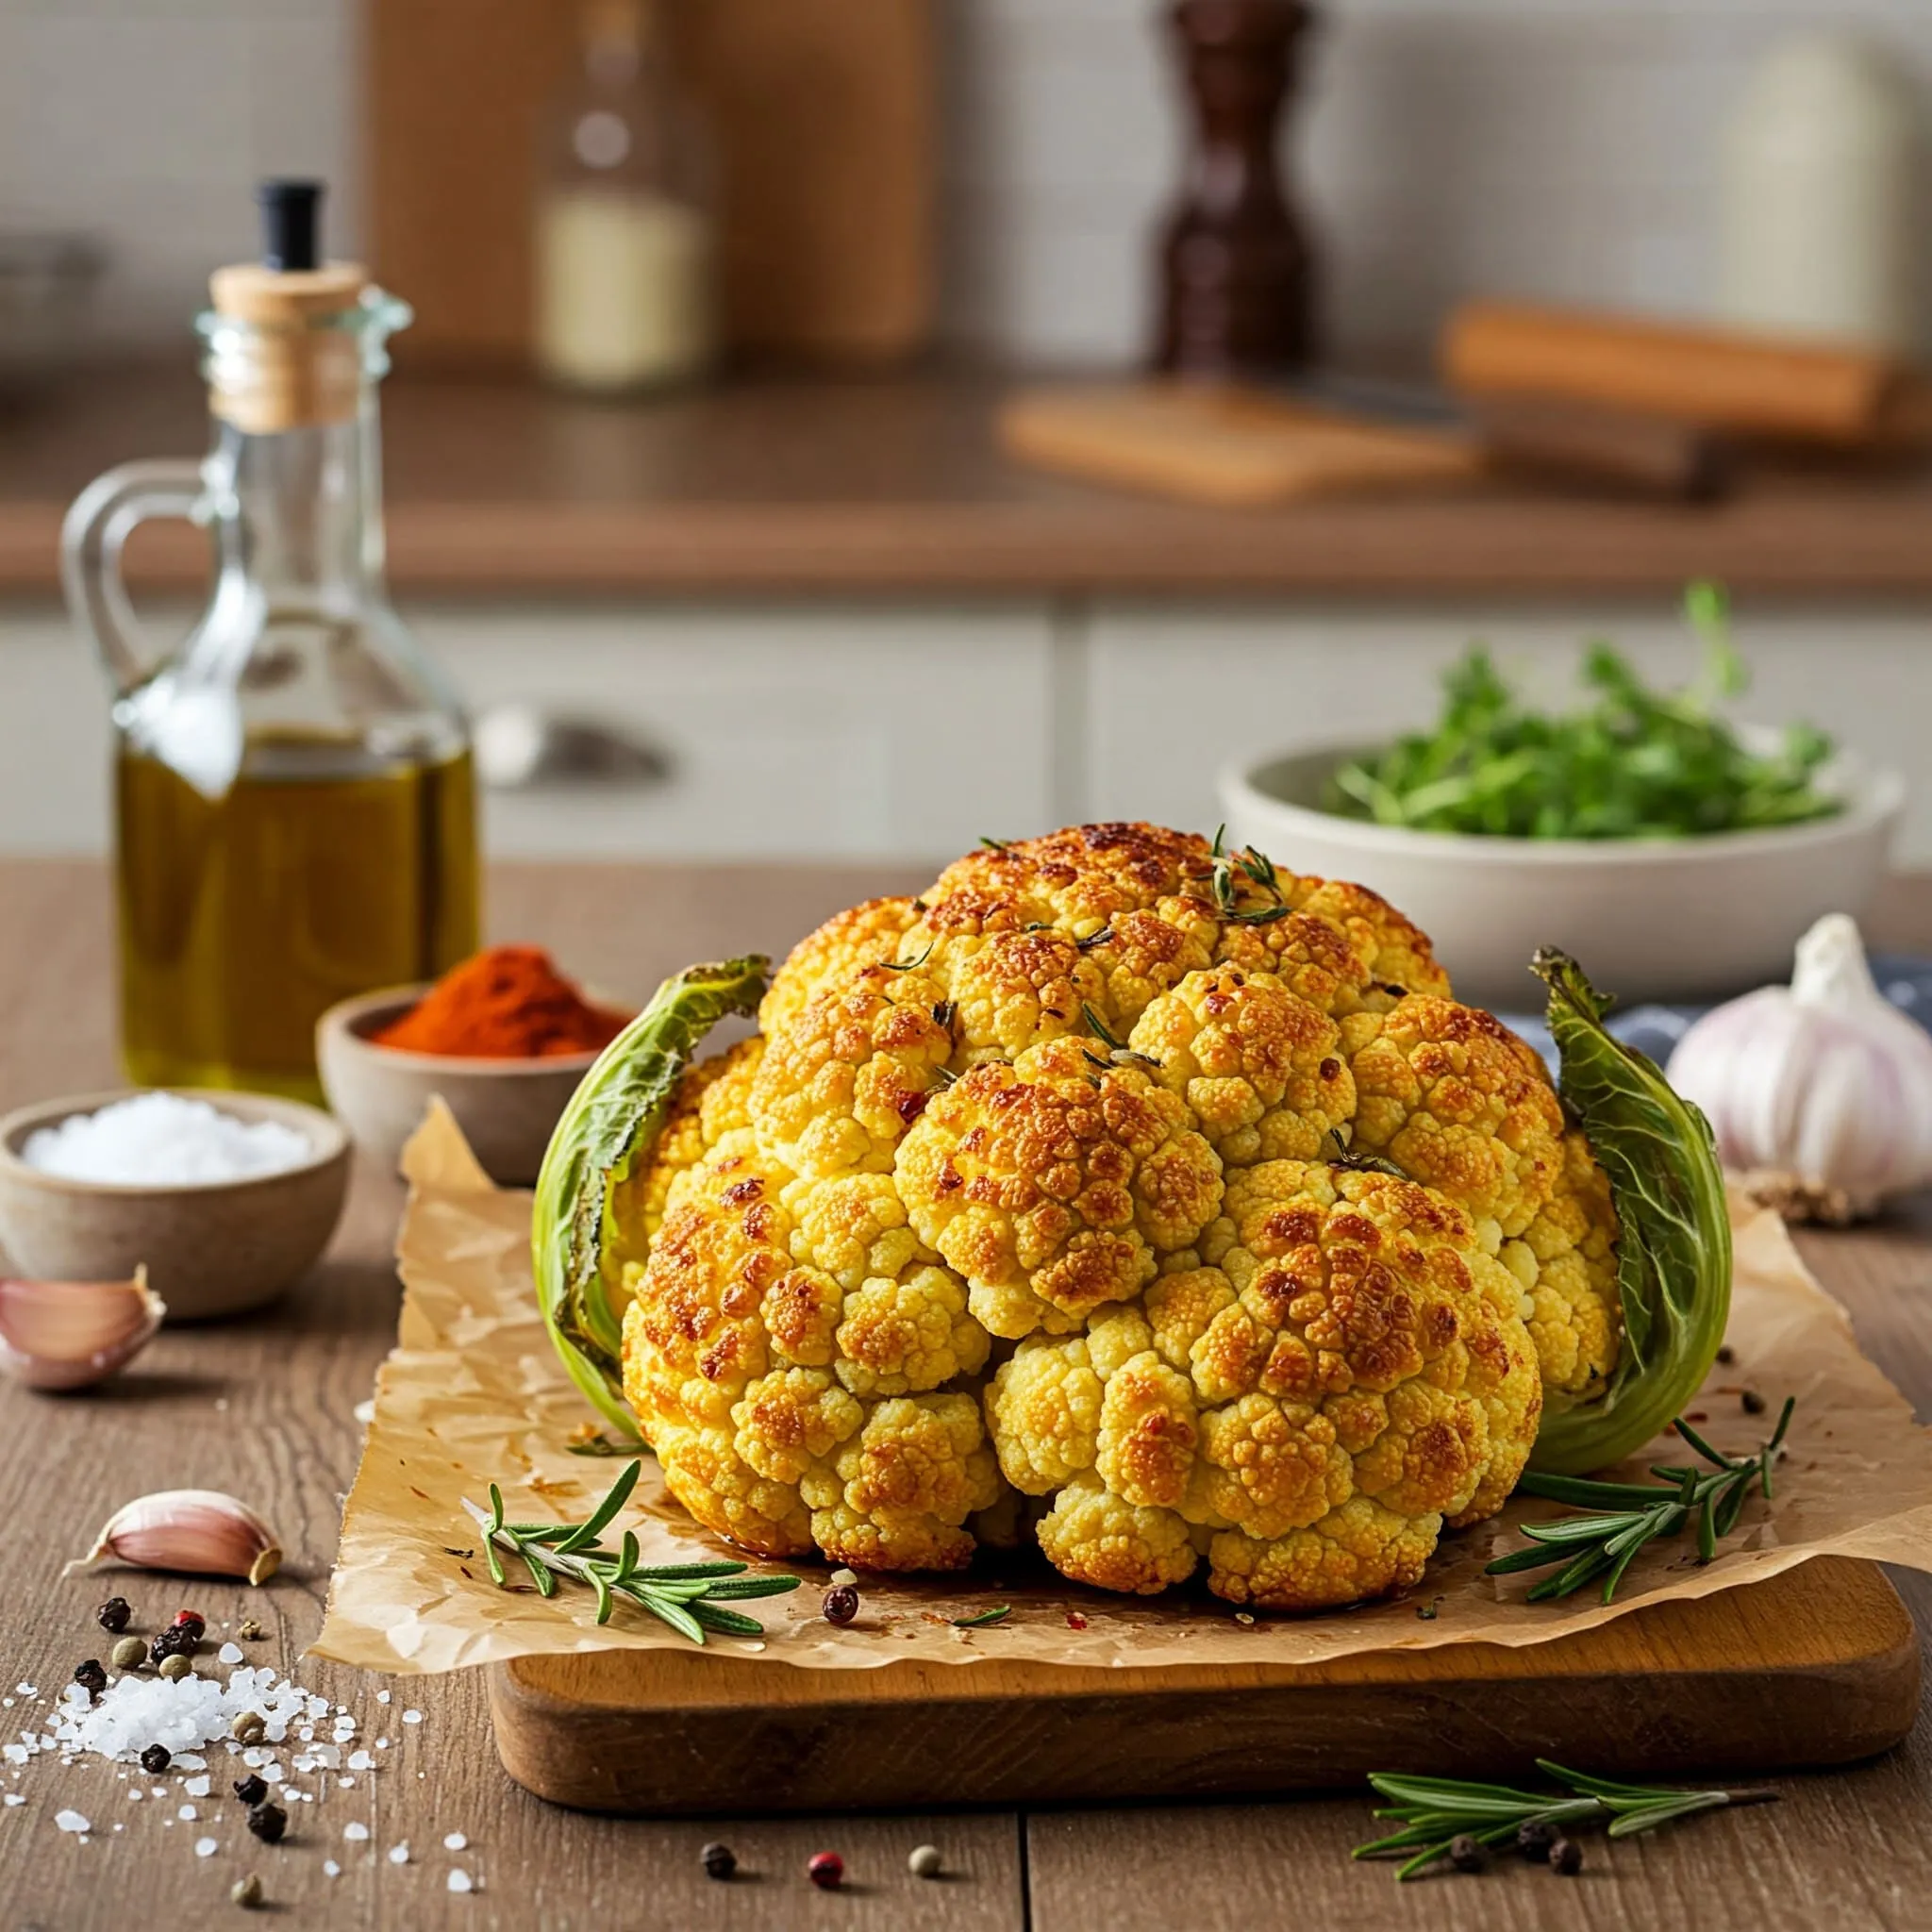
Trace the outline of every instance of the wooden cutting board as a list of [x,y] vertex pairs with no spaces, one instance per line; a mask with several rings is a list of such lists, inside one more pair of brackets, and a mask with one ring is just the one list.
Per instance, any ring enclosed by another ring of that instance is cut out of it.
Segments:
[[[724,289],[727,337],[734,346],[829,361],[887,361],[923,344],[934,312],[935,50],[930,0],[668,0],[679,70],[709,114],[724,170]],[[568,0],[365,0],[363,32],[368,75],[366,242],[377,276],[416,308],[417,323],[397,343],[402,362],[459,367],[521,366],[527,358],[531,328],[533,198],[542,116],[577,57],[579,9]]]
[[626,1651],[519,1660],[491,1672],[491,1702],[499,1755],[511,1776],[538,1796],[578,1808],[648,1815],[1208,1795],[1343,1785],[1379,1769],[1475,1776],[1526,1775],[1540,1755],[1604,1774],[1752,1776],[1775,1769],[1844,1763],[1892,1747],[1912,1728],[1920,1691],[1920,1651],[1911,1617],[1876,1565],[1825,1557],[1748,1587],[1634,1611],[1594,1630],[1526,1649],[1465,1644],[1343,1658],[1318,1665],[1115,1671],[1003,1663],[827,1672],[690,1651]]

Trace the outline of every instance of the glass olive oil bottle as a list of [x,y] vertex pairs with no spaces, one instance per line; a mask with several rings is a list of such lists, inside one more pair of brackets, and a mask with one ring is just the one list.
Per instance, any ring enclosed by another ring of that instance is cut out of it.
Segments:
[[[217,271],[211,309],[201,319],[216,437],[205,461],[130,464],[97,480],[74,505],[63,538],[63,564],[70,604],[97,642],[116,689],[117,871],[124,1051],[129,1076],[142,1085],[244,1087],[318,1099],[312,1029],[328,1005],[358,992],[432,977],[476,947],[476,835],[468,736],[457,703],[389,604],[384,578],[375,386],[387,369],[386,340],[409,315],[353,264],[316,265],[314,183],[270,183],[261,191],[269,242],[264,262]],[[143,650],[117,573],[121,543],[134,522],[158,513],[190,516],[211,528],[217,575],[209,603],[182,644],[158,664]]]

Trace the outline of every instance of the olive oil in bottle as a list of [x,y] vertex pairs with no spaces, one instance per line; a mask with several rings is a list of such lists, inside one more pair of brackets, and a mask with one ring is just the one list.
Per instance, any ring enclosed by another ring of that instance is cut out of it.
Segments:
[[[410,315],[354,264],[318,261],[315,183],[267,183],[261,193],[268,237],[263,261],[217,271],[211,310],[200,319],[216,434],[204,461],[130,464],[101,478],[74,505],[62,541],[69,603],[98,644],[116,689],[117,867],[125,1058],[142,1085],[241,1086],[318,1099],[313,1036],[321,1012],[342,997],[435,976],[477,944],[476,840],[468,735],[457,703],[389,603],[384,578],[376,384],[388,367],[386,341]],[[156,664],[144,653],[115,571],[121,541],[132,523],[154,513],[191,516],[211,528],[217,574],[209,603],[178,650]]]
[[432,762],[378,759],[357,742],[268,734],[250,742],[241,773],[221,800],[212,802],[158,758],[124,747],[117,767],[123,1035],[128,1074],[140,1085],[258,1088],[315,1099],[314,1019],[334,1002],[370,989],[433,978],[475,948],[477,917],[471,764],[466,750]]

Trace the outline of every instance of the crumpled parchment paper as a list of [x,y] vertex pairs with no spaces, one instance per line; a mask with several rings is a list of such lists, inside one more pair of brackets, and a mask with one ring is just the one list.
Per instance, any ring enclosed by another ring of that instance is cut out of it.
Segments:
[[[1607,1608],[1590,1588],[1560,1603],[1526,1604],[1525,1591],[1542,1572],[1490,1579],[1481,1573],[1491,1556],[1518,1545],[1520,1520],[1563,1514],[1558,1506],[1519,1499],[1495,1521],[1446,1537],[1421,1586],[1392,1602],[1311,1617],[1239,1616],[1197,1587],[1148,1600],[1112,1596],[1060,1580],[1039,1559],[987,1554],[963,1576],[861,1578],[862,1615],[842,1630],[818,1615],[826,1565],[789,1565],[806,1579],[798,1592],[742,1605],[767,1626],[763,1641],[711,1637],[716,1652],[820,1668],[871,1668],[903,1660],[964,1666],[988,1657],[1094,1666],[1315,1661],[1350,1653],[1478,1641],[1515,1646],[1549,1641],[1660,1600],[1700,1596],[1759,1580],[1811,1557],[1834,1553],[1932,1571],[1932,1432],[1914,1424],[1907,1403],[1858,1349],[1844,1311],[1808,1276],[1776,1215],[1736,1202],[1737,1268],[1729,1338],[1737,1361],[1718,1368],[1690,1415],[1720,1449],[1754,1451],[1788,1393],[1799,1399],[1772,1505],[1754,1498],[1714,1562],[1698,1567],[1690,1534],[1641,1552]],[[531,1655],[687,1645],[686,1640],[630,1604],[599,1629],[591,1593],[566,1582],[555,1599],[492,1586],[463,1499],[484,1504],[491,1479],[502,1484],[510,1521],[576,1521],[591,1510],[624,1463],[569,1454],[571,1432],[591,1416],[554,1354],[536,1306],[529,1257],[530,1195],[493,1188],[445,1111],[427,1119],[404,1158],[412,1191],[397,1245],[405,1293],[397,1345],[378,1374],[374,1418],[347,1507],[318,1655],[375,1671],[427,1674]],[[636,1529],[648,1564],[732,1553],[685,1517],[649,1461],[619,1525]],[[959,1631],[951,1621],[1006,1602],[1014,1607],[1001,1625]],[[1739,1395],[1747,1383],[1769,1401],[1763,1417],[1744,1416]],[[1659,1442],[1639,1462],[1689,1460],[1683,1444]]]

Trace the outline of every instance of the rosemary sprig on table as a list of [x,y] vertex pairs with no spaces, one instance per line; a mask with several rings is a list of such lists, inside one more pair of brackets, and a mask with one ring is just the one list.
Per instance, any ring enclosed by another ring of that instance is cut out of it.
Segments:
[[1520,1492],[1585,1507],[1591,1513],[1521,1526],[1532,1544],[1490,1562],[1486,1574],[1501,1574],[1560,1564],[1561,1568],[1528,1591],[1529,1602],[1564,1597],[1602,1575],[1601,1600],[1607,1605],[1637,1551],[1655,1540],[1675,1535],[1695,1521],[1700,1563],[1713,1558],[1718,1540],[1731,1532],[1754,1486],[1767,1501],[1773,1496],[1773,1471],[1794,1408],[1795,1397],[1787,1399],[1774,1433],[1755,1456],[1737,1459],[1716,1450],[1682,1417],[1673,1424],[1678,1436],[1711,1466],[1707,1472],[1691,1465],[1651,1465],[1657,1484],[1606,1482],[1530,1472],[1518,1484]]
[[704,1645],[708,1630],[738,1637],[761,1637],[764,1627],[754,1619],[724,1607],[727,1602],[774,1595],[797,1589],[801,1579],[791,1575],[747,1576],[747,1564],[730,1559],[665,1566],[641,1567],[636,1533],[626,1530],[616,1552],[599,1541],[633,1491],[642,1465],[634,1461],[619,1477],[590,1517],[579,1524],[507,1524],[502,1491],[491,1482],[488,1511],[465,1500],[464,1507],[484,1532],[484,1552],[494,1584],[509,1588],[500,1550],[520,1559],[541,1596],[554,1596],[560,1577],[589,1585],[596,1593],[598,1624],[608,1623],[619,1595],[645,1609],[697,1644]]
[[1609,1838],[1630,1837],[1699,1811],[1775,1801],[1779,1794],[1767,1789],[1701,1790],[1625,1784],[1592,1777],[1538,1758],[1539,1769],[1566,1789],[1562,1793],[1530,1792],[1496,1785],[1392,1774],[1371,1774],[1368,1782],[1379,1795],[1393,1802],[1374,1815],[1399,1824],[1402,1829],[1354,1849],[1356,1859],[1412,1852],[1395,1874],[1405,1881],[1449,1853],[1456,1840],[1467,1836],[1485,1848],[1514,1840],[1524,1824],[1570,1828],[1607,1819]]

